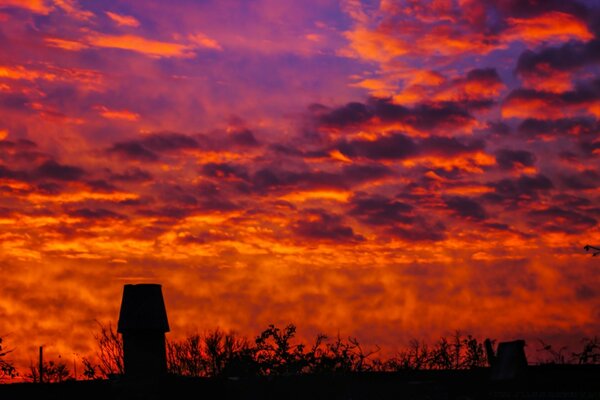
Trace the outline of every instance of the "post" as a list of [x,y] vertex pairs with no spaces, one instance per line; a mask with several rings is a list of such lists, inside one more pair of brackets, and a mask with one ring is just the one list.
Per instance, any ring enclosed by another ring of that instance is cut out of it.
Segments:
[[43,346],[40,346],[39,349],[39,383],[43,383]]

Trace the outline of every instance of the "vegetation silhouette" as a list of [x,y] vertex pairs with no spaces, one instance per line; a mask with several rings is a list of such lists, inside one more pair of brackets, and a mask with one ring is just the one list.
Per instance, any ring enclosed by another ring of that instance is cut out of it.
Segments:
[[0,337],[0,382],[9,379],[15,378],[18,374],[17,370],[12,362],[5,357],[14,350],[7,350],[3,345],[3,337]]
[[[65,381],[74,379],[66,363],[60,359],[58,360],[43,361],[43,379],[44,383],[60,383]],[[39,382],[39,365],[31,361],[30,368],[30,372],[24,375],[25,379],[31,382]]]
[[[167,340],[167,366],[169,374],[190,377],[236,377],[338,374],[365,372],[388,372],[430,370],[469,370],[490,366],[484,343],[473,336],[456,331],[451,337],[442,337],[432,344],[414,339],[406,347],[387,359],[375,357],[379,350],[378,346],[368,351],[363,350],[359,340],[353,337],[343,338],[339,335],[332,338],[320,333],[310,345],[296,341],[296,325],[290,324],[282,328],[270,325],[252,340],[217,328],[202,334],[192,334],[181,340]],[[100,330],[94,336],[98,347],[96,364],[89,358],[82,358],[84,369],[83,376],[87,379],[102,379],[123,375],[123,355],[121,338],[115,331],[112,324],[105,325],[98,322]],[[540,364],[600,364],[600,341],[595,337],[582,340],[582,350],[568,354],[565,346],[558,350],[540,340],[541,347],[537,349]]]

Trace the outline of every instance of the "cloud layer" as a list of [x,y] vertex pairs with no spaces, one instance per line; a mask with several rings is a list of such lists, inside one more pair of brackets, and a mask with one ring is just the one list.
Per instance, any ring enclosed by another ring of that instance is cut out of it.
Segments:
[[600,9],[595,1],[433,1],[319,1],[307,8],[301,2],[261,1],[145,2],[143,7],[118,0],[92,3],[62,0],[0,1],[0,233],[1,309],[0,329],[22,369],[40,344],[61,355],[93,353],[94,319],[115,322],[123,283],[162,282],[174,337],[219,326],[251,336],[270,323],[296,323],[305,337],[322,331],[353,335],[390,353],[413,337],[432,338],[460,329],[497,339],[543,338],[569,344],[599,331],[600,304],[595,259],[586,258],[582,246],[600,242],[600,122]]

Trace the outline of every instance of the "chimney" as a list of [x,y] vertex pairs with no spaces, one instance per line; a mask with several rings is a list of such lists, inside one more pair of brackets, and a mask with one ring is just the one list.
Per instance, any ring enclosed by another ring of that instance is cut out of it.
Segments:
[[508,342],[503,342],[499,343],[494,361],[491,367],[491,376],[492,380],[510,380],[524,377],[526,373],[528,364],[524,349],[525,345],[525,340],[515,340]]
[[124,288],[117,330],[122,336],[123,340],[124,362],[125,376],[132,378],[154,378],[166,375],[167,370],[165,336],[169,329],[167,315],[162,294],[161,285],[157,284],[126,284]]

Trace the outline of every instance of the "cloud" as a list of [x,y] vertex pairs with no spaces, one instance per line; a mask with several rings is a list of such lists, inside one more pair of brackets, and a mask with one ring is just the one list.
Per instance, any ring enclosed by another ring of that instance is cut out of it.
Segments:
[[593,81],[585,84],[578,85],[574,90],[558,93],[525,89],[516,89],[509,94],[502,105],[502,114],[504,118],[527,118],[544,119],[569,118],[581,116],[588,116],[600,117],[600,81]]
[[171,58],[190,58],[195,56],[194,47],[190,45],[149,39],[141,36],[129,35],[112,35],[101,33],[96,33],[86,37],[85,40],[89,45],[104,48],[108,48],[132,51],[150,56],[156,58]]
[[600,174],[595,170],[591,169],[587,169],[580,172],[572,174],[564,175],[562,177],[562,184],[571,189],[578,190],[597,189],[600,185]]
[[94,220],[123,220],[128,218],[120,214],[107,209],[100,208],[98,209],[93,209],[83,208],[81,209],[77,209],[70,212],[69,211],[69,215],[85,219]]
[[123,158],[128,159],[149,162],[156,162],[159,158],[157,154],[143,146],[140,142],[136,141],[129,141],[125,142],[120,142],[116,143],[106,151],[110,154],[115,154]]
[[574,15],[558,11],[550,11],[540,15],[527,18],[507,18],[508,29],[503,34],[504,39],[510,41],[521,40],[529,44],[535,45],[546,42],[564,42],[573,39],[584,41],[592,39],[593,35],[589,30],[585,21],[579,18]]
[[428,137],[421,140],[414,140],[407,136],[400,133],[385,134],[372,139],[358,139],[341,142],[335,145],[337,150],[345,156],[352,159],[357,158],[364,158],[374,160],[396,160],[409,159],[417,157],[431,156],[450,157],[481,151],[484,147],[484,142],[480,140],[468,140],[462,141],[456,138],[441,137],[435,136]]
[[574,211],[564,209],[557,207],[551,207],[546,209],[530,211],[528,214],[531,219],[531,224],[539,229],[551,232],[563,232],[569,234],[574,234],[586,231],[596,226],[597,222],[595,219]]
[[200,146],[194,137],[178,133],[172,133],[166,132],[164,133],[158,133],[150,134],[140,139],[114,143],[107,151],[110,154],[115,154],[125,158],[141,161],[154,162],[159,160],[159,154],[162,153],[176,152],[182,150],[196,149]]
[[110,109],[104,106],[96,106],[95,108],[99,113],[103,117],[109,119],[115,119],[131,121],[136,121],[140,119],[140,115],[134,112],[127,110],[118,110]]
[[350,142],[343,142],[337,145],[338,150],[346,156],[351,158],[360,157],[376,160],[384,160],[403,159],[415,155],[417,151],[417,147],[411,138],[401,134],[393,134],[379,137],[375,140],[354,140]]
[[353,197],[350,202],[351,206],[349,214],[355,217],[364,223],[371,225],[391,226],[398,222],[406,224],[410,224],[414,221],[413,210],[413,206],[394,199],[390,199],[382,196],[359,195]]
[[456,128],[463,128],[468,129],[473,126],[475,120],[462,103],[446,102],[419,104],[412,108],[405,107],[394,103],[389,99],[382,99],[372,98],[366,103],[351,102],[343,106],[332,109],[319,105],[313,105],[311,109],[316,122],[322,127],[332,129],[342,129],[367,127],[396,128],[402,127],[428,133],[438,130]]
[[304,212],[301,219],[296,220],[292,225],[293,232],[301,237],[318,241],[323,240],[337,242],[360,242],[365,240],[363,236],[354,233],[353,228],[344,224],[342,219],[339,215],[331,214],[321,209],[313,209]]
[[198,32],[189,36],[190,41],[194,43],[200,47],[210,49],[221,51],[223,50],[220,44],[216,40],[209,37],[205,33]]
[[521,54],[517,61],[516,72],[521,75],[526,76],[543,72],[544,68],[550,68],[554,70],[567,71],[576,70],[589,64],[595,64],[600,62],[600,57],[598,53],[600,50],[600,40],[596,39],[586,42],[581,42],[573,41],[565,44],[559,47],[547,47],[537,52],[527,50]]
[[85,171],[78,167],[60,164],[50,159],[39,166],[32,172],[36,179],[48,179],[62,181],[76,181],[80,179],[85,175]]
[[508,170],[517,168],[522,167],[533,167],[536,161],[536,155],[528,151],[522,150],[500,149],[495,152],[496,160],[498,166],[502,169]]
[[587,118],[575,117],[573,118],[549,119],[536,119],[530,118],[526,119],[519,124],[518,129],[519,134],[529,138],[534,138],[550,140],[561,136],[568,137],[583,137],[595,135],[600,133],[600,124],[593,118]]
[[46,15],[52,11],[52,7],[47,0],[0,0],[0,8],[9,7],[22,8],[35,13],[42,14]]
[[132,27],[136,28],[140,26],[140,22],[133,16],[121,14],[113,12],[108,11],[104,13],[113,21],[119,26]]
[[534,201],[538,199],[541,193],[547,192],[553,189],[554,185],[549,178],[541,174],[535,175],[522,175],[518,178],[514,179],[507,178],[494,182],[489,183],[488,186],[494,189],[494,192],[484,194],[482,198],[494,202],[508,202],[514,205],[524,202]]
[[454,211],[454,214],[462,218],[469,220],[477,221],[481,221],[486,220],[488,216],[484,208],[480,203],[473,199],[461,196],[444,197],[444,201],[446,205],[450,210]]

